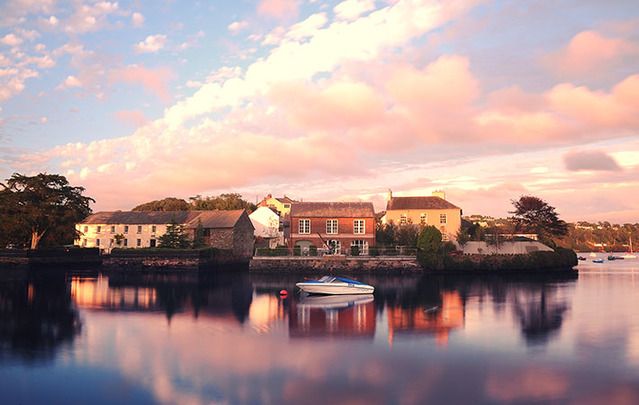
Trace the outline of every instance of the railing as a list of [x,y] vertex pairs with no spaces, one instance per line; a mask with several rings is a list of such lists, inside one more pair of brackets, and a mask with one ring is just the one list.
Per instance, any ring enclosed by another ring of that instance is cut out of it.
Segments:
[[309,257],[336,256],[362,257],[395,256],[406,256],[415,257],[417,252],[417,248],[402,246],[397,246],[369,247],[360,252],[358,249],[341,249],[337,251],[333,251],[327,248],[317,248],[312,246],[308,248],[301,248],[297,247],[293,248],[284,247],[272,248],[257,248],[255,252],[255,257],[284,257],[288,256]]

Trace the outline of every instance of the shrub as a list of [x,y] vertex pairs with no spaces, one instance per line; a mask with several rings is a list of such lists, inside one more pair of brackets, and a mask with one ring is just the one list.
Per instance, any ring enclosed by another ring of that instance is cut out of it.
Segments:
[[298,244],[297,246],[294,246],[293,251],[293,255],[296,256],[301,256],[301,248]]
[[442,243],[442,236],[440,231],[433,226],[427,226],[422,229],[419,235],[417,242],[417,246],[418,250],[428,254],[434,254],[440,251]]
[[309,255],[312,256],[318,256],[318,248],[316,246],[312,245],[309,248]]
[[359,246],[351,246],[350,252],[352,256],[358,256],[360,255],[360,251]]

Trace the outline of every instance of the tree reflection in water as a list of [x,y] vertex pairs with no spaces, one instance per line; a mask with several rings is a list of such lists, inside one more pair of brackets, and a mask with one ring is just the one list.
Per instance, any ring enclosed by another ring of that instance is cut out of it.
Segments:
[[33,275],[18,281],[0,281],[0,352],[3,357],[16,357],[29,361],[36,361],[52,359],[59,347],[64,344],[70,344],[81,331],[81,324],[78,312],[72,301],[70,291],[70,284],[64,275],[54,274],[49,276]]

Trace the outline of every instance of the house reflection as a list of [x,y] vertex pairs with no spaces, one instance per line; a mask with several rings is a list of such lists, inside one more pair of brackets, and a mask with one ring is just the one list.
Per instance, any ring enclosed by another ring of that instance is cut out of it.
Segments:
[[373,295],[339,295],[337,296],[311,296],[303,297],[298,301],[291,301],[289,320],[289,336],[293,338],[320,337],[351,337],[373,339],[375,333],[376,313]]
[[212,280],[191,279],[181,280],[166,280],[161,277],[107,277],[100,274],[97,278],[71,277],[71,297],[79,308],[112,311],[164,312],[169,320],[177,313],[192,313],[195,318],[206,317],[242,324],[247,319],[252,299],[252,287],[241,278],[225,279],[223,283]]
[[460,294],[456,291],[442,291],[441,296],[440,304],[425,308],[420,306],[406,308],[399,306],[388,306],[387,310],[388,324],[388,341],[391,346],[396,338],[402,335],[417,334],[430,334],[434,335],[438,344],[443,345],[447,345],[451,330],[464,327],[464,305]]

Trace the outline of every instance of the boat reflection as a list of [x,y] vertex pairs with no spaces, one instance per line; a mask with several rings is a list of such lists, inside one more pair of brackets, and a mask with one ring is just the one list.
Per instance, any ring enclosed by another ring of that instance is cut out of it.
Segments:
[[339,296],[301,296],[298,301],[293,300],[290,307],[289,326],[289,336],[293,338],[318,337],[359,337],[372,339],[375,333],[376,313],[373,295],[343,295]]

